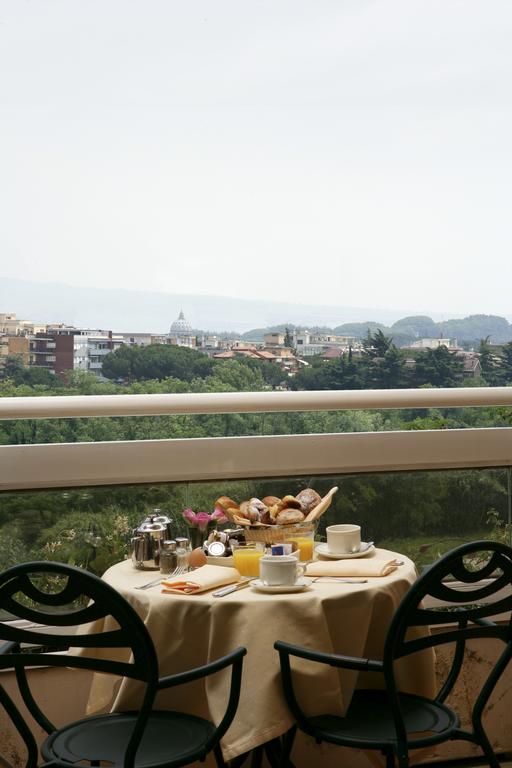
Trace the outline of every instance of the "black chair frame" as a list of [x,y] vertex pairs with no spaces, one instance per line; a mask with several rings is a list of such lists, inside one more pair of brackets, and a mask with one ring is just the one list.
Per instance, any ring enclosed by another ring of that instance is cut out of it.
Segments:
[[[408,750],[431,746],[451,739],[462,739],[479,745],[492,768],[500,767],[482,724],[484,709],[501,675],[512,657],[512,549],[504,544],[490,541],[476,541],[459,547],[448,553],[421,575],[402,599],[388,630],[382,660],[364,659],[314,651],[279,641],[274,644],[280,656],[283,691],[289,708],[299,728],[319,741],[326,741],[343,746],[367,749],[379,749],[387,756],[387,766],[394,766],[395,755],[401,768],[409,765]],[[295,695],[290,656],[325,664],[338,669],[382,673],[385,685],[385,691],[356,690],[354,697],[360,703],[355,708],[371,716],[373,702],[382,709],[382,695],[391,715],[391,726],[385,736],[372,737],[372,721],[366,729],[356,727],[353,733],[342,722],[350,717],[352,703],[345,719],[332,716],[307,717]],[[479,638],[494,638],[502,641],[504,647],[482,686],[473,704],[471,730],[461,728],[458,715],[444,703],[454,686],[462,667],[467,642]],[[394,662],[419,651],[450,643],[454,644],[451,666],[438,693],[433,700],[398,692],[394,670]],[[406,714],[414,724],[426,710],[438,719],[438,731],[421,734],[422,728],[406,728]],[[451,606],[450,611],[423,607],[423,601],[429,596]],[[465,561],[467,557],[486,559],[485,565],[477,570],[468,569]],[[411,628],[425,629],[423,636],[412,639],[406,635]],[[499,614],[508,614],[506,622],[491,620]],[[429,626],[438,628],[432,635],[428,630]],[[499,595],[495,601],[485,602],[494,595]],[[284,756],[283,765],[288,765],[289,756]]]
[[[133,716],[133,728],[123,753],[115,763],[126,768],[136,768],[138,750],[148,723],[157,716],[165,719],[165,713],[152,711],[155,696],[160,691],[201,679],[231,667],[231,684],[225,712],[217,727],[205,720],[211,727],[208,738],[184,759],[178,755],[172,757],[172,745],[164,768],[174,768],[198,760],[203,760],[210,751],[214,752],[218,765],[224,765],[219,743],[234,718],[240,694],[243,658],[247,650],[241,647],[221,658],[199,667],[159,678],[156,653],[150,636],[142,620],[128,602],[108,584],[86,570],[59,563],[42,561],[17,565],[0,574],[0,607],[12,616],[31,624],[0,622],[0,639],[6,641],[0,648],[0,669],[14,669],[20,694],[31,716],[48,735],[40,750],[47,765],[70,768],[71,762],[58,757],[51,748],[62,729],[57,729],[40,708],[32,693],[26,670],[35,667],[64,667],[105,673],[140,681],[146,685],[138,713],[122,713]],[[28,755],[25,768],[35,768],[38,764],[38,748],[35,738],[21,713],[4,688],[0,684],[0,701],[25,743]],[[80,649],[104,649],[127,648],[130,654],[130,662],[88,657]],[[86,718],[72,725],[85,728],[95,720],[120,717],[120,712]],[[98,632],[94,630],[94,623],[106,619],[118,628]],[[29,649],[40,645],[46,649],[69,649],[65,655]],[[33,583],[43,574],[49,579],[51,591]],[[65,586],[56,591],[51,581],[57,577],[65,579]],[[62,629],[62,633],[48,632],[49,627]]]

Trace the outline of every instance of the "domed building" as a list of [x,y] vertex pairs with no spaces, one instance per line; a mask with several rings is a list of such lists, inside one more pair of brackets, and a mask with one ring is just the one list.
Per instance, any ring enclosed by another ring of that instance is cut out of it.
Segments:
[[196,347],[196,338],[191,325],[185,318],[183,311],[180,311],[178,318],[171,324],[168,338],[170,344],[187,347]]

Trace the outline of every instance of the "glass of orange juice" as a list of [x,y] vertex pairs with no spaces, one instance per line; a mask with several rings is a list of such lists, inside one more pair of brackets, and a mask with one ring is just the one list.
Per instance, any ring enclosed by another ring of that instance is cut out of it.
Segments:
[[286,538],[287,542],[295,542],[299,551],[299,559],[303,562],[310,561],[313,559],[314,545],[314,531],[297,533]]
[[248,543],[238,542],[233,542],[233,558],[235,567],[241,576],[259,578],[259,560],[265,553],[265,546],[263,542],[252,542]]

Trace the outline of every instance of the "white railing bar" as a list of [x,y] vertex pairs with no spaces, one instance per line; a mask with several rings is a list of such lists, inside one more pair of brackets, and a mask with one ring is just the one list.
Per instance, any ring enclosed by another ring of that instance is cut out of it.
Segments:
[[28,419],[192,414],[268,412],[315,411],[353,409],[371,409],[491,406],[512,406],[512,387],[470,387],[464,388],[403,389],[395,390],[355,390],[280,392],[256,392],[185,394],[96,395],[82,396],[0,397],[0,419]]
[[362,473],[512,466],[512,428],[417,431],[213,438],[65,444],[0,446],[0,491],[46,488],[66,488],[100,485],[189,482],[279,477],[305,477]]

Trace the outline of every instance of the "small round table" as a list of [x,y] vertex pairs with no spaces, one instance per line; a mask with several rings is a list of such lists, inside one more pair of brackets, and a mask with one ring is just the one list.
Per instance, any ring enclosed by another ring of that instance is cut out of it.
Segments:
[[[157,577],[159,573],[136,570],[130,561],[115,564],[102,577],[130,602],[142,618],[152,638],[158,655],[161,675],[167,675],[206,663],[243,644],[249,651],[244,661],[241,697],[235,720],[222,741],[223,758],[229,760],[286,733],[294,723],[281,692],[279,658],[272,645],[279,639],[320,651],[375,658],[381,658],[387,628],[400,600],[416,577],[415,566],[407,557],[378,549],[375,556],[403,561],[394,572],[384,577],[370,578],[364,584],[323,582],[314,583],[305,591],[288,594],[265,594],[246,588],[221,598],[215,598],[209,593],[194,595],[162,594],[159,586],[142,591],[134,588]],[[300,659],[294,668],[297,694],[309,716],[327,711],[344,714],[356,686],[373,687],[383,685],[378,675],[334,669]],[[158,708],[175,708],[217,721],[224,711],[229,684],[228,675],[220,674],[187,686],[162,692],[155,703]],[[429,696],[435,694],[434,655],[430,649],[401,661],[396,670],[401,689]],[[141,696],[139,684],[124,680],[114,693],[95,681],[91,690],[89,712],[110,705],[114,710],[135,708]]]

